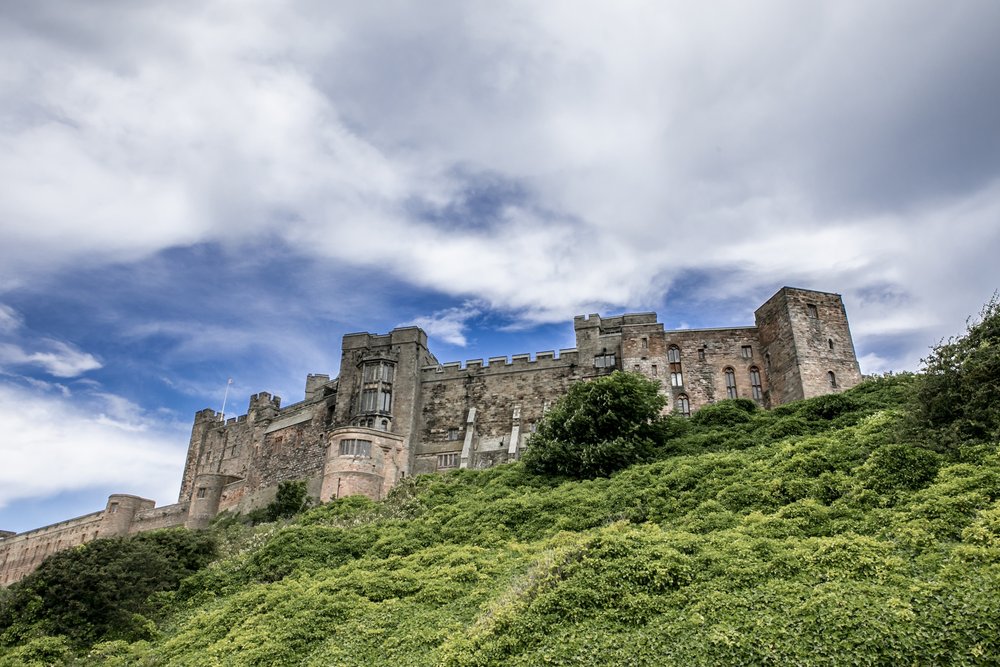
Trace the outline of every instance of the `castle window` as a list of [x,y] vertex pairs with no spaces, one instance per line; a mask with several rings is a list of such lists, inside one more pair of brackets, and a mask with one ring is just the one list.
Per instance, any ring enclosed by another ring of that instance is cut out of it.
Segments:
[[459,453],[449,453],[447,454],[441,454],[437,455],[437,469],[456,468],[459,464]]
[[771,358],[769,353],[765,353],[765,365],[767,370],[770,370],[771,366]]
[[675,401],[675,411],[685,417],[690,416],[690,405],[688,396],[685,394],[679,394]]
[[342,439],[339,444],[339,456],[350,456],[362,458],[371,458],[371,441],[358,439]]
[[748,345],[743,345],[741,348],[741,357],[745,359],[750,359],[753,355],[752,350],[752,346]]
[[109,507],[109,513],[113,514],[118,512],[118,510],[119,504],[116,502],[112,502]]
[[734,368],[728,367],[724,371],[727,394],[727,398],[734,399],[738,397],[735,376]]
[[762,389],[761,378],[759,370],[756,366],[750,367],[750,376],[752,395],[754,399],[762,399]]
[[459,429],[455,428],[450,428],[447,433],[447,440],[454,441],[459,439]]
[[653,377],[657,377],[658,375],[658,369],[657,365],[653,364],[651,367],[651,373]]
[[197,490],[196,497],[199,498],[204,498],[206,497],[207,489],[206,487],[199,487]]
[[706,359],[706,351],[704,347],[698,349],[698,360],[701,361],[705,361]]
[[828,339],[828,346],[831,351],[834,350],[834,343],[832,339]]
[[832,371],[828,371],[828,377],[829,383],[831,388],[837,388],[837,383],[835,373]]
[[641,339],[641,349],[643,350],[647,350],[648,348],[648,338],[644,337],[642,338]]
[[683,378],[681,362],[680,349],[676,345],[672,345],[668,348],[667,359],[669,363],[671,386],[678,387],[683,386]]
[[641,372],[640,371],[640,366],[639,364],[635,364],[633,368],[633,371],[637,373]]
[[806,309],[807,307],[807,313],[810,318],[818,318],[818,310],[816,304],[807,304]]
[[594,368],[614,368],[616,365],[616,358],[614,353],[607,353],[606,351],[594,357]]
[[382,419],[380,425],[380,430],[384,431],[388,431],[388,427],[389,425],[388,420],[384,419]]
[[[359,404],[359,411],[365,413],[379,412],[386,413],[391,412],[391,404],[392,384],[394,377],[394,366],[391,362],[381,361],[365,363],[362,372],[363,384]],[[376,423],[373,419],[369,426],[374,428]]]

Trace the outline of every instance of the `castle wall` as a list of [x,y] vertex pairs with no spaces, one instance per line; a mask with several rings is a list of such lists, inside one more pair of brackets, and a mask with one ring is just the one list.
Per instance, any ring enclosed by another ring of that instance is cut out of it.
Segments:
[[33,571],[51,554],[100,538],[127,535],[130,529],[132,520],[137,513],[152,508],[154,501],[126,494],[111,495],[104,510],[92,513],[19,534],[9,534],[0,541],[0,585],[5,586],[20,579]]
[[[660,383],[663,391],[670,399],[668,410],[676,411],[678,398],[682,395],[688,396],[690,410],[694,411],[705,405],[728,397],[725,369],[733,369],[737,397],[754,398],[750,369],[756,367],[761,384],[761,397],[766,389],[767,381],[764,369],[762,350],[756,327],[746,327],[664,331],[661,324],[626,327],[623,333],[623,369],[640,373]],[[681,385],[674,386],[671,381],[672,362],[668,360],[668,351],[674,345],[678,350],[680,361]]]
[[[561,350],[557,358],[553,352],[539,352],[533,361],[528,354],[491,358],[486,366],[479,359],[466,362],[465,366],[455,363],[424,368],[421,373],[423,399],[420,426],[412,472],[418,474],[454,467],[481,468],[516,459],[526,440],[548,406],[564,395],[571,383],[595,374],[593,367],[581,367],[577,349]],[[459,455],[457,462],[449,454]]]
[[[323,500],[357,494],[380,499],[404,476],[461,467],[482,468],[517,459],[548,407],[565,395],[571,384],[622,370],[639,372],[657,381],[670,400],[667,410],[678,411],[682,396],[691,411],[727,397],[726,370],[732,368],[736,395],[770,406],[850,388],[862,379],[840,295],[784,287],[756,310],[755,326],[666,332],[654,313],[633,313],[610,317],[594,314],[573,319],[577,348],[551,352],[440,364],[428,350],[426,333],[415,327],[396,328],[388,334],[355,333],[343,337],[340,375],[309,374],[303,401],[282,408],[280,398],[263,391],[250,397],[247,413],[227,420],[210,408],[196,413],[177,504],[155,509],[152,501],[123,494],[110,497],[105,510],[18,535],[0,532],[0,586],[16,580],[33,570],[49,554],[92,539],[180,525],[203,528],[221,511],[248,512],[271,503],[281,482],[305,480],[309,496]],[[760,383],[756,390],[750,376],[755,369]],[[678,382],[672,382],[671,372],[680,372]]]

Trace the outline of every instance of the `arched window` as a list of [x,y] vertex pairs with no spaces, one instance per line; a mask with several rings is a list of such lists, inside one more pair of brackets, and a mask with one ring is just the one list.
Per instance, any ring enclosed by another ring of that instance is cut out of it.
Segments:
[[680,351],[679,347],[675,345],[671,345],[668,349],[667,355],[667,359],[669,363],[671,386],[678,387],[683,386],[683,377],[681,363]]
[[762,389],[761,378],[759,370],[755,365],[749,369],[750,376],[752,395],[754,399],[762,399]]
[[738,397],[737,389],[736,387],[735,372],[733,368],[727,367],[724,371],[727,394],[727,398],[734,399]]
[[831,388],[837,388],[837,383],[835,373],[832,371],[828,371],[828,377],[829,383]]
[[690,416],[690,405],[688,396],[685,394],[679,394],[675,400],[675,411],[683,416],[687,417]]
[[828,339],[828,346],[831,351],[834,350],[834,342],[832,339]]

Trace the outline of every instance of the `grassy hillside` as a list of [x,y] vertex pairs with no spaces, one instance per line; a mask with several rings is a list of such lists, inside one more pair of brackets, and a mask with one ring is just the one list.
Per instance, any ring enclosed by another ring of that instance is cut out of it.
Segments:
[[996,444],[967,444],[939,453],[902,442],[904,403],[914,376],[873,379],[852,390],[763,412],[729,401],[706,409],[675,430],[663,461],[631,467],[609,478],[560,481],[529,475],[521,464],[410,479],[382,503],[349,497],[311,510],[289,523],[220,529],[222,558],[183,581],[177,591],[158,594],[143,634],[73,650],[69,638],[7,633],[0,664],[220,665],[499,665],[996,664],[1000,651],[1000,460]]

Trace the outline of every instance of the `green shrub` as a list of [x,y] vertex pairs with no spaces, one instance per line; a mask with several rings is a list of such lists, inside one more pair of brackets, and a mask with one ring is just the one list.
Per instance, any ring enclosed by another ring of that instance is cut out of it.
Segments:
[[692,425],[702,427],[729,427],[750,422],[758,408],[754,402],[748,399],[727,399],[701,408],[691,417]]
[[537,474],[587,478],[606,476],[629,465],[653,460],[664,444],[668,430],[677,428],[660,415],[667,399],[659,392],[660,385],[638,374],[616,371],[610,375],[590,381],[573,384],[567,394],[543,418],[528,443],[528,447],[522,459],[527,470]]
[[941,457],[932,451],[911,445],[891,444],[874,450],[861,470],[861,476],[869,488],[881,492],[885,492],[901,489],[912,490],[922,488],[931,482],[937,474]]
[[938,449],[955,449],[967,442],[1000,442],[1000,402],[996,398],[996,389],[1000,371],[1000,302],[996,294],[983,308],[978,322],[968,324],[966,334],[941,343],[933,349],[930,356],[924,360],[925,370],[918,383],[911,402],[912,420],[909,434]]
[[14,641],[39,631],[49,635],[62,635],[80,646],[104,639],[140,639],[148,636],[151,626],[143,615],[155,611],[148,599],[153,592],[175,589],[182,579],[206,565],[216,554],[216,544],[210,534],[178,528],[144,533],[129,537],[101,539],[50,556],[32,573],[11,587],[0,608],[0,632],[6,642]]

